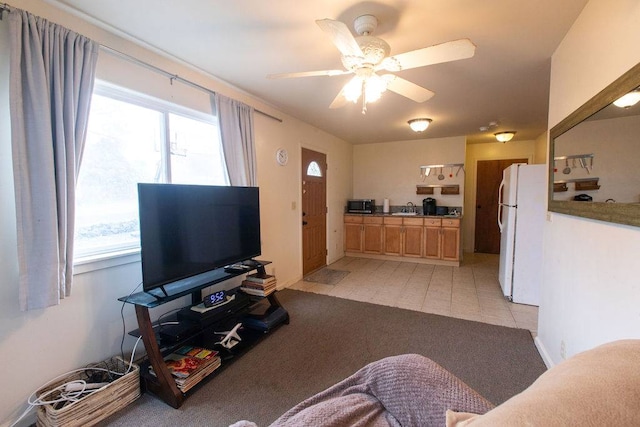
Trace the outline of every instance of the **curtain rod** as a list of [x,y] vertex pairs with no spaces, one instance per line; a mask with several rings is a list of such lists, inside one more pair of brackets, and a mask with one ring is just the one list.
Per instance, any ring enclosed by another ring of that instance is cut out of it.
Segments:
[[[171,80],[171,82],[176,81],[210,94],[215,94],[217,93],[201,85],[169,72],[156,66],[107,46],[100,44],[100,48],[109,53],[148,69],[163,75]],[[254,108],[254,111],[264,116],[282,123],[282,119],[262,111]]]
[[[127,54],[99,43],[100,48],[109,53],[148,69],[163,75],[172,81],[170,82],[177,81],[210,94],[215,94],[217,93],[201,85],[174,74]],[[0,20],[2,20],[4,12],[9,12],[14,8],[6,3],[0,3]],[[254,108],[254,111],[264,116],[282,123],[282,119],[262,111]]]

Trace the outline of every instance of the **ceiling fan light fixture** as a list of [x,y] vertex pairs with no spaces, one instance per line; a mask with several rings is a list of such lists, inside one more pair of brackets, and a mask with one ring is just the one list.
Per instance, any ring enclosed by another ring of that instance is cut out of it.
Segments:
[[633,106],[640,101],[640,91],[636,90],[628,93],[619,98],[613,102],[614,105],[621,108],[629,108]]
[[499,132],[494,134],[494,135],[499,142],[501,142],[505,143],[509,141],[513,138],[516,133],[516,131],[502,131],[504,132]]
[[411,128],[414,132],[422,132],[426,130],[432,121],[432,119],[428,118],[416,118],[418,119],[413,119],[408,121],[408,123]]
[[355,103],[357,102],[362,92],[362,86],[363,80],[357,76],[353,78],[344,86],[343,91],[344,97],[349,101]]
[[365,91],[365,95],[367,102],[374,102],[380,99],[382,95],[387,89],[387,81],[379,76],[374,74],[370,77],[364,81]]

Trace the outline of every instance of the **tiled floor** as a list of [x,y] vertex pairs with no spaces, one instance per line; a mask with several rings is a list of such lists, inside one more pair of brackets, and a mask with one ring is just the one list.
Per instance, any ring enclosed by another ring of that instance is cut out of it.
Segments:
[[538,307],[511,303],[503,297],[498,280],[498,255],[478,254],[465,254],[463,263],[458,267],[438,266],[397,261],[386,261],[363,258],[345,257],[330,265],[330,269],[350,271],[349,274],[335,285],[328,285],[304,281],[299,281],[289,288],[349,299],[373,303],[499,325],[529,329],[535,337],[537,330]]

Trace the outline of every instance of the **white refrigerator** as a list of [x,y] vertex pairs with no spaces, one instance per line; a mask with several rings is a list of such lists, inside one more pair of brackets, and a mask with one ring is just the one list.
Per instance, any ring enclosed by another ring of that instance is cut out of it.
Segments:
[[538,306],[542,264],[543,229],[546,216],[547,182],[547,165],[514,164],[503,170],[503,179],[500,185],[498,203],[498,223],[501,234],[499,273],[499,281],[505,297],[516,303]]

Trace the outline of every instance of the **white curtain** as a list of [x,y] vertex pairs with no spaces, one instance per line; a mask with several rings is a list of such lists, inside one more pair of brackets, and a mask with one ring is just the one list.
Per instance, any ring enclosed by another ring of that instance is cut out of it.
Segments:
[[222,144],[231,186],[257,186],[255,144],[253,119],[254,109],[243,103],[218,94],[212,94],[212,100],[213,108],[218,117]]
[[20,300],[22,310],[37,309],[59,304],[60,299],[70,295],[73,272],[73,251],[75,188],[85,138],[99,45],[92,41],[65,28],[21,10],[15,9],[9,13],[10,31],[10,102],[14,179],[16,197]]

